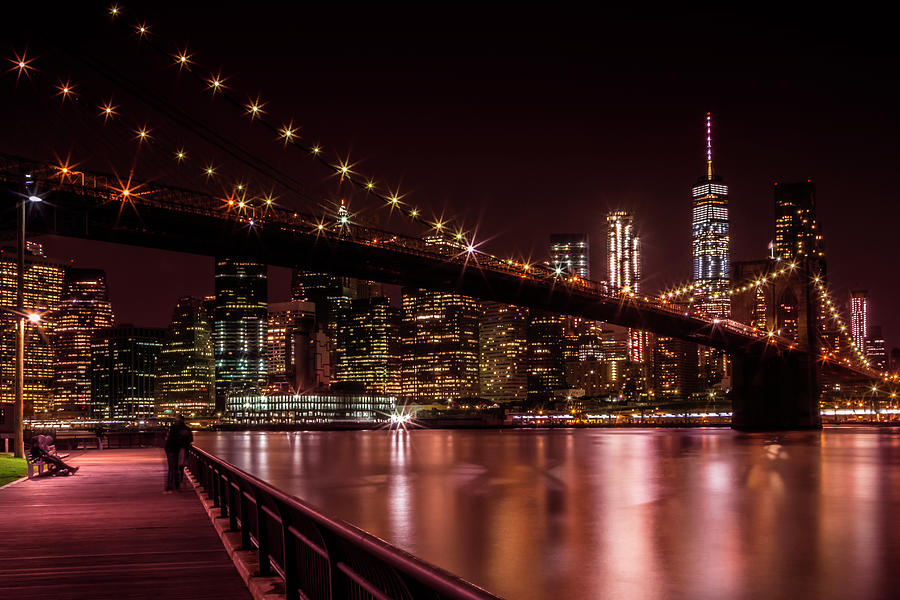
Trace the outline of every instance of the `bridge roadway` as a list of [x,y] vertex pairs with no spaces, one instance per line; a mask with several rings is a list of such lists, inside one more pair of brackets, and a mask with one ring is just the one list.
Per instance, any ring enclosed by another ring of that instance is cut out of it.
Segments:
[[16,482],[0,489],[0,598],[39,599],[127,598],[250,599],[250,595],[193,489],[164,496],[165,458],[161,448],[142,449],[74,452],[66,461],[82,468],[74,476],[43,477]]
[[[479,252],[468,252],[463,244],[454,244],[452,235],[446,235],[444,244],[427,244],[424,240],[354,224],[345,225],[256,201],[244,203],[234,198],[218,198],[189,190],[132,182],[126,195],[121,181],[106,174],[71,172],[62,176],[58,167],[0,154],[0,177],[9,191],[4,198],[3,221],[12,227],[10,206],[18,197],[14,191],[24,188],[24,173],[31,173],[30,188],[46,199],[28,213],[29,235],[50,234],[214,256],[242,257],[278,266],[316,270],[392,284],[458,292],[481,299],[507,303],[631,327],[734,352],[745,351],[796,352],[795,343],[730,320],[713,320],[655,301],[623,294],[611,296],[596,282],[557,274],[544,265],[526,265]],[[843,363],[829,366],[848,369]]]

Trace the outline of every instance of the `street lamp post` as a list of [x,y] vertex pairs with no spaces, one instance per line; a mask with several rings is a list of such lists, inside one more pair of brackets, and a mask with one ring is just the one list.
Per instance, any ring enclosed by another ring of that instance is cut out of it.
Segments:
[[19,204],[17,215],[17,270],[16,303],[17,318],[16,327],[16,351],[15,384],[14,428],[14,456],[18,458],[24,458],[24,349],[25,339],[24,294],[24,277],[25,219],[26,203],[23,199]]
[[14,456],[18,458],[24,458],[24,366],[25,344],[25,329],[27,316],[24,309],[25,243],[26,204],[30,202],[41,202],[41,197],[31,194],[26,182],[26,190],[27,198],[19,202],[17,213],[17,270],[16,293],[16,311],[17,315],[16,332],[15,400],[14,409]]

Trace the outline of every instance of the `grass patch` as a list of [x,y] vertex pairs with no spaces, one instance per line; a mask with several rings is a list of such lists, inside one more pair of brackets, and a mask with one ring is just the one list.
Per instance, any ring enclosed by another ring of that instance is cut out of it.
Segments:
[[0,487],[10,482],[25,476],[27,472],[27,466],[25,458],[14,458],[9,454],[0,453]]

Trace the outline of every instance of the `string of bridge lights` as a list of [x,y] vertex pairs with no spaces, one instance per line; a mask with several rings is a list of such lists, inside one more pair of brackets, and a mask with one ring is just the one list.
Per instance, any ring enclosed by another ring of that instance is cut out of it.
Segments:
[[[277,134],[286,146],[290,144],[312,156],[339,176],[341,181],[345,180],[382,200],[391,210],[398,209],[412,221],[428,227],[431,233],[472,256],[481,255],[494,260],[506,267],[520,270],[522,276],[547,274],[569,283],[586,281],[559,268],[553,269],[532,261],[500,257],[477,248],[475,241],[462,228],[454,230],[451,219],[440,218],[432,222],[423,218],[417,208],[404,202],[398,190],[381,191],[373,179],[358,178],[348,157],[333,164],[324,159],[321,144],[306,146],[300,140],[292,119],[278,129],[266,119],[265,103],[257,96],[244,105],[228,93],[229,86],[219,70],[214,74],[210,69],[208,78],[201,78],[194,69],[200,66],[185,46],[172,54],[167,53],[155,44],[149,43],[154,50],[172,58],[179,71],[186,69],[209,88],[213,97],[218,94],[228,99],[230,103],[240,107],[251,121],[258,121]],[[138,144],[147,144],[151,147],[162,148],[162,143],[157,139],[148,123],[137,125],[128,128]],[[112,98],[97,105],[104,123],[124,120]],[[228,196],[227,205],[237,204],[240,208],[253,208],[240,181]],[[35,69],[31,64],[34,58],[27,58],[24,53],[10,60],[18,71],[17,78]],[[134,25],[134,32],[140,40],[149,40],[152,30],[145,20]],[[163,150],[181,164],[187,161],[189,154],[183,145],[170,150]],[[68,97],[77,95],[70,78],[57,87],[63,101]],[[210,162],[203,167],[202,174],[209,179],[219,174],[217,166]],[[123,10],[118,4],[109,7],[109,15],[113,18],[121,17]],[[338,221],[342,226],[351,224],[349,213],[339,214]],[[264,204],[271,205],[274,198],[270,195],[263,195]],[[71,166],[62,163],[60,170],[64,175]],[[122,192],[129,192],[127,185],[121,185]],[[239,192],[241,200],[231,201]],[[327,217],[317,226],[320,231]]]
[[[218,94],[228,98],[231,103],[244,108],[251,121],[258,120],[271,130],[277,132],[285,147],[292,145],[312,156],[339,175],[341,182],[345,180],[382,200],[392,210],[401,210],[406,205],[398,191],[381,192],[374,180],[357,177],[349,158],[333,164],[323,158],[321,144],[307,146],[299,140],[298,127],[294,126],[292,119],[278,129],[265,119],[265,104],[258,95],[244,106],[227,93],[228,87],[220,71],[203,80],[192,68],[196,63],[186,47],[171,56],[180,70],[187,69],[210,88],[213,97]],[[469,253],[477,252],[507,265],[521,268],[524,273],[541,266],[499,257],[476,249],[474,243],[461,229],[451,233],[451,220],[440,219],[430,222],[422,218],[414,205],[404,212],[412,221],[426,226],[445,239],[465,247]],[[822,307],[838,325],[842,334],[860,361],[869,369],[869,362],[853,340],[820,278],[816,276],[815,281]],[[277,199],[270,193],[248,198],[249,189],[239,181],[223,201],[227,210],[235,206],[241,211],[255,208],[252,200],[260,200],[263,208],[271,207]],[[711,298],[717,299],[750,290],[791,272],[796,268],[795,262],[775,269],[748,283],[711,294]],[[24,74],[28,79],[36,68],[32,63],[36,60],[25,52],[8,59],[13,65],[7,72],[15,71],[17,83]],[[138,145],[147,143],[158,148],[163,144],[154,137],[152,128],[145,123],[129,129]],[[700,291],[704,285],[696,281],[659,294],[658,298],[665,305],[671,299]],[[108,101],[96,104],[104,123],[118,120],[125,123],[111,97]],[[70,77],[63,81],[60,77],[55,94],[63,104],[79,94]],[[189,154],[182,145],[166,152],[180,165],[187,161]],[[151,29],[144,21],[134,26],[138,39],[147,39]],[[67,161],[57,166],[61,177],[75,172],[76,166]],[[130,185],[130,180],[116,191],[124,200],[136,192]],[[217,167],[210,161],[201,170],[208,180],[218,174]],[[110,17],[118,17],[123,11],[117,4],[109,8]],[[635,293],[624,287],[620,292],[627,296],[636,297]],[[347,226],[349,218],[344,212],[338,222]],[[565,274],[559,266],[550,271],[557,276]],[[324,219],[315,226],[320,231],[325,228]],[[567,280],[574,282],[580,279],[571,275]],[[165,52],[153,45],[158,52]]]
[[838,310],[823,282],[821,276],[815,276],[814,281],[819,292],[819,299],[821,307],[835,322],[839,328],[839,332],[844,338],[850,348],[862,364],[867,368],[871,368],[871,365],[866,356],[853,339],[844,322],[841,318]]
[[[503,259],[478,249],[473,238],[461,227],[453,227],[453,219],[440,217],[431,222],[424,218],[417,207],[404,201],[406,195],[388,185],[386,190],[381,189],[374,178],[360,176],[354,169],[355,164],[348,157],[333,163],[324,158],[322,145],[318,143],[310,145],[302,141],[299,132],[300,127],[295,126],[293,117],[279,127],[270,121],[267,116],[266,104],[259,95],[253,97],[248,95],[246,103],[239,100],[229,91],[232,87],[220,69],[216,71],[201,65],[195,58],[196,53],[192,52],[185,46],[177,47],[175,53],[168,53],[151,41],[151,29],[146,21],[139,21],[132,28],[139,41],[144,41],[160,54],[171,58],[180,71],[186,70],[210,91],[211,98],[220,95],[240,110],[253,122],[257,121],[273,133],[283,142],[284,147],[292,146],[302,151],[339,176],[341,182],[345,181],[382,201],[381,206],[404,215],[412,222],[428,227],[431,233],[466,249],[470,254],[477,253],[499,260]],[[114,20],[124,12],[120,5],[114,4],[109,9],[109,14]],[[207,73],[205,77],[198,74],[201,70]]]
[[[84,100],[88,98],[69,77],[65,81],[61,78],[55,88],[55,95],[59,97],[62,106],[68,102],[88,112],[93,105],[98,111],[91,114],[102,119],[104,125],[117,124],[140,146],[147,145],[174,159],[178,165],[185,164],[189,157],[189,153],[183,145],[167,147],[154,132],[153,128],[146,122],[140,123],[136,120],[128,121],[112,97],[108,100],[87,102],[75,102],[76,98]],[[254,201],[260,201],[259,208],[267,209],[275,205],[277,198],[272,192],[264,192],[253,196],[248,186],[236,178],[230,192],[226,192],[222,200],[224,209],[235,208],[244,213],[256,208]],[[32,64],[35,59],[16,53],[14,59],[8,59],[14,64],[11,70],[17,70],[17,79],[23,75],[29,77],[38,69]],[[82,174],[78,169],[78,163],[68,158],[62,160],[57,157],[58,163],[54,167],[61,180]],[[131,185],[131,177],[124,181],[116,176],[118,180],[118,187],[110,186],[110,190],[123,200],[127,200],[140,193],[139,188]],[[219,175],[218,167],[213,162],[205,162],[200,174],[205,176],[208,180]],[[323,230],[327,219],[323,218],[317,225],[316,229]]]
[[[853,339],[836,306],[822,280],[820,276],[815,276],[813,280],[819,293],[818,297],[822,309],[838,326],[840,335],[844,337],[847,344],[858,360],[867,368],[871,368],[871,364]],[[792,262],[783,266],[776,268],[753,280],[741,285],[731,287],[721,292],[714,293],[710,297],[714,299],[725,297],[752,290],[783,276],[789,275],[797,267],[796,263]],[[703,284],[694,281],[657,295],[662,303],[667,303],[670,299],[701,291]],[[835,358],[833,352],[826,351],[826,356],[830,355]],[[850,359],[844,359],[848,364]],[[695,299],[691,295],[691,300]],[[781,262],[780,258],[776,259]]]

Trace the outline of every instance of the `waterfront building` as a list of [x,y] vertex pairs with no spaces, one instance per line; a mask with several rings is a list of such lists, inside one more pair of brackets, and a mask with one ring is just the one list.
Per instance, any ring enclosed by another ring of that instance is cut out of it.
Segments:
[[300,351],[297,347],[302,331],[313,330],[315,321],[315,304],[296,300],[268,304],[266,343],[267,377],[269,385],[280,382],[295,382],[297,375],[297,356]]
[[625,211],[612,211],[607,216],[607,279],[611,294],[617,294],[623,290],[638,293],[641,275],[640,248],[640,240],[635,231],[633,214]]
[[850,332],[852,340],[860,351],[864,354],[866,353],[866,338],[869,332],[868,301],[868,290],[854,290],[850,292]]
[[479,394],[478,304],[473,298],[450,292],[406,288],[402,289],[401,371],[401,394],[421,404],[452,401],[456,399],[475,397]]
[[165,334],[165,329],[135,327],[131,325],[122,325],[96,331],[91,344],[91,394],[92,414],[95,418],[140,420],[152,417],[156,412],[155,401],[158,361]]
[[657,336],[653,349],[653,367],[652,385],[655,393],[655,397],[658,401],[671,400],[685,400],[700,390],[699,378],[698,351],[697,345],[676,338]]
[[551,266],[561,268],[564,272],[573,274],[585,279],[590,279],[590,267],[589,238],[587,233],[559,233],[550,235],[549,257]]
[[400,393],[401,373],[400,338],[400,311],[391,305],[388,298],[378,297],[352,299],[348,309],[338,321],[335,342],[336,362],[332,387],[356,388],[366,392],[396,397]]
[[229,420],[245,425],[315,423],[323,424],[345,422],[387,422],[396,409],[396,397],[381,395],[334,391],[309,394],[290,394],[235,396],[227,398],[227,414]]
[[[26,418],[51,416],[54,370],[54,356],[50,342],[54,334],[55,312],[49,312],[36,324],[26,322],[23,394],[24,414]],[[0,247],[0,307],[5,310],[0,310],[0,403],[13,403],[15,399],[15,354],[17,317],[12,311],[16,310],[17,267],[16,248]],[[58,307],[61,300],[64,284],[65,263],[47,257],[40,243],[28,242],[25,249],[24,306],[25,311],[42,313]]]
[[722,177],[714,172],[712,158],[711,133],[711,115],[707,112],[706,129],[706,173],[699,178],[692,189],[693,207],[692,234],[693,278],[697,286],[695,294],[695,305],[707,314],[718,317],[728,317],[730,308],[727,292],[729,286],[730,244],[728,200],[728,188],[723,181]]
[[213,346],[213,326],[202,299],[183,296],[176,304],[170,325],[166,331],[158,362],[157,387],[155,397],[155,412],[157,416],[170,416],[180,413],[190,417],[210,415],[215,412],[215,364]]
[[91,408],[91,342],[95,333],[100,330],[112,327],[114,319],[109,298],[106,273],[99,269],[85,269],[69,267],[65,271],[63,291],[60,304],[53,314],[54,325],[55,373],[53,396],[53,413],[59,417],[61,412],[73,417],[90,416]]
[[866,350],[865,354],[868,361],[873,368],[882,371],[886,371],[888,367],[888,359],[885,340],[884,339],[881,326],[870,326],[869,333],[866,342]]
[[525,401],[528,387],[528,357],[527,350],[529,310],[525,308],[494,302],[483,302],[481,308],[481,317],[479,325],[479,377],[481,394],[483,398],[497,402]]
[[259,394],[266,381],[265,341],[267,313],[267,265],[239,258],[216,258],[215,265],[214,349],[216,375],[216,394],[217,410],[223,410],[227,396]]
[[539,400],[546,399],[553,395],[554,391],[566,389],[564,345],[565,317],[556,314],[532,310],[529,322],[527,355],[528,363],[528,372],[527,376],[528,386],[527,394],[530,399]]

